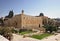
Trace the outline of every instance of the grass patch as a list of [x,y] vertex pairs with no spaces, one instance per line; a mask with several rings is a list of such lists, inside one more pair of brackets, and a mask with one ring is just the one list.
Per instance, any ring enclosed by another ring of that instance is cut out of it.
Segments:
[[32,33],[32,31],[24,31],[19,33],[22,35],[27,34],[29,33]]
[[45,33],[44,34],[38,35],[33,35],[30,37],[38,39],[42,39],[46,37],[51,36],[53,34]]

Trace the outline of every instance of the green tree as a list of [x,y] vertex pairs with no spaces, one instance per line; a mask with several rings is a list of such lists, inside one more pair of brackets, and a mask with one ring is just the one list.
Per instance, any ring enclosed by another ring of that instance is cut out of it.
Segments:
[[9,11],[9,15],[7,16],[4,17],[6,18],[12,18],[14,14],[13,10],[11,11]]
[[13,11],[14,10],[10,11],[8,16],[9,18],[13,17],[14,14]]

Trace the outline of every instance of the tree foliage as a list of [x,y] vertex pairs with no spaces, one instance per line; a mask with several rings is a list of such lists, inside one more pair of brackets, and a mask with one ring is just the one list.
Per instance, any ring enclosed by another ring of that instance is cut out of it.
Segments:
[[14,15],[13,11],[10,11],[8,17],[9,15],[9,18],[13,17],[13,13]]
[[9,11],[9,15],[4,18],[12,18],[14,14],[13,10],[11,11]]
[[8,27],[0,27],[0,35],[2,35],[6,38],[10,40],[11,40],[12,36],[12,29]]
[[57,31],[57,27],[56,26],[48,25],[48,24],[44,26],[46,30],[47,31],[45,32],[50,31],[51,34],[53,31]]
[[4,24],[3,20],[4,19],[0,18],[0,26],[3,26]]

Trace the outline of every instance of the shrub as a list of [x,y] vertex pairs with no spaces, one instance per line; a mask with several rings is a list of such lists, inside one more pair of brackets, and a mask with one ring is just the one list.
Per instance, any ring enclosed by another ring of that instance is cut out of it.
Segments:
[[12,36],[12,31],[10,27],[0,27],[0,34],[4,36],[6,38],[10,40],[11,40]]
[[57,27],[55,26],[50,25],[46,25],[44,26],[46,30],[47,31],[45,32],[50,31],[51,34],[54,30],[56,32],[57,31]]
[[19,31],[13,28],[12,29],[12,33],[18,33]]

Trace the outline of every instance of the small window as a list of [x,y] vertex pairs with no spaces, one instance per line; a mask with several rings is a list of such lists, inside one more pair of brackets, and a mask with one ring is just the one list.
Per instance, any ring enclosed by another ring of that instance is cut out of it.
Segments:
[[39,27],[40,29],[40,25],[39,23]]

